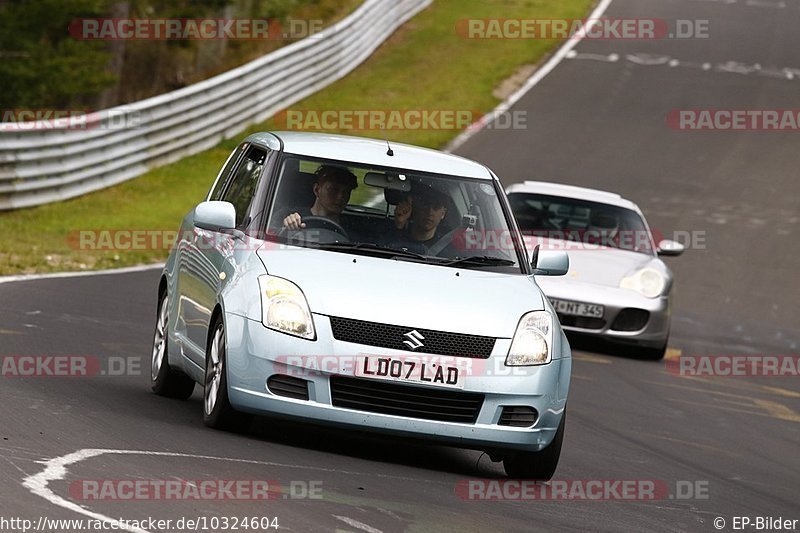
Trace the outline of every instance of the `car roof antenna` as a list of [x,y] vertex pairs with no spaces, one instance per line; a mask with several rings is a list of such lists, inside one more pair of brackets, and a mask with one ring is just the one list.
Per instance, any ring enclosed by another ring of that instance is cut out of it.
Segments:
[[385,133],[385,125],[381,124],[381,130],[383,131],[385,140],[387,145],[387,150],[386,155],[390,157],[391,157],[395,154],[394,153],[390,145],[388,138]]

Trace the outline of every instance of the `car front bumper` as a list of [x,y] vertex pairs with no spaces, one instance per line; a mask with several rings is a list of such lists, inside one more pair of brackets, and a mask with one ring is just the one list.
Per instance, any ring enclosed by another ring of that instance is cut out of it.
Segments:
[[[563,330],[584,334],[600,336],[616,341],[654,348],[663,346],[669,337],[671,314],[671,304],[669,295],[656,298],[648,298],[632,290],[587,283],[567,279],[537,278],[537,283],[549,299],[586,303],[604,306],[604,314],[601,320],[589,320],[558,314]],[[637,310],[646,312],[648,316],[643,326],[633,329],[618,329],[620,314],[624,310]]]
[[[560,357],[543,366],[507,368],[503,364],[510,345],[511,339],[497,339],[492,354],[488,359],[474,360],[473,370],[466,374],[463,391],[483,394],[485,398],[474,423],[444,422],[406,416],[390,415],[335,406],[332,402],[330,379],[332,375],[354,376],[353,364],[344,364],[333,372],[314,364],[321,358],[348,361],[362,355],[407,356],[406,352],[333,340],[329,317],[313,314],[317,335],[317,341],[306,340],[268,329],[259,322],[226,312],[228,390],[231,403],[236,409],[257,414],[305,420],[320,424],[354,428],[365,428],[377,432],[438,441],[463,447],[494,451],[515,450],[538,451],[548,446],[554,437],[564,411],[570,381],[571,357]],[[296,376],[308,381],[309,400],[302,400],[274,394],[266,385],[267,379],[276,374]],[[538,414],[536,422],[530,427],[517,427],[498,425],[503,406],[526,406],[534,408]],[[436,387],[406,383],[405,386],[429,390]]]

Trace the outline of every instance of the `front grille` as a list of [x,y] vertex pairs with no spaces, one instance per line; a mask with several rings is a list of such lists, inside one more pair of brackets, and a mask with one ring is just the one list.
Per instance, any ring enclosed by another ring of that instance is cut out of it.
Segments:
[[527,406],[509,406],[503,408],[498,425],[501,425],[515,427],[528,427],[533,426],[536,422],[538,415],[536,410]]
[[611,329],[618,331],[637,331],[645,327],[649,319],[650,315],[649,311],[633,308],[626,308],[621,310],[612,324]]
[[606,323],[604,319],[592,317],[583,317],[559,314],[557,316],[561,325],[586,329],[602,329]]
[[493,350],[495,338],[482,336],[445,332],[412,327],[391,325],[337,317],[330,317],[333,337],[338,340],[365,345],[409,351],[411,347],[403,341],[414,342],[406,334],[412,331],[418,332],[422,338],[418,341],[423,344],[415,351],[432,354],[476,358],[488,358]]
[[271,392],[277,395],[302,400],[309,400],[308,381],[295,377],[277,374],[270,377],[267,381],[267,386]]
[[472,423],[476,421],[484,400],[483,394],[441,389],[427,388],[340,376],[331,376],[330,381],[332,404],[337,407],[341,407],[376,413],[439,421],[466,423]]

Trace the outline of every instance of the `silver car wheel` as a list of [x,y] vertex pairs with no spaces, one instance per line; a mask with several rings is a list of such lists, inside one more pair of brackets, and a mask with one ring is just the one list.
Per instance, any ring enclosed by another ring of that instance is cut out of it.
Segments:
[[164,361],[164,356],[166,352],[166,333],[168,317],[168,302],[166,297],[164,297],[159,310],[154,336],[152,357],[151,364],[151,378],[154,382],[158,376]]
[[206,380],[204,391],[204,403],[206,415],[210,415],[213,411],[216,404],[221,386],[223,367],[223,360],[220,354],[224,348],[223,329],[221,325],[215,332],[209,352],[210,361],[207,365]]

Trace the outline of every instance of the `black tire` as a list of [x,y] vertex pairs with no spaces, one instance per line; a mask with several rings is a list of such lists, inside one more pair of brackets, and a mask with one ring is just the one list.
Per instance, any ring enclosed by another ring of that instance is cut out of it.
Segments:
[[[161,396],[178,399],[187,400],[192,394],[196,382],[182,372],[171,367],[169,363],[168,342],[168,320],[167,297],[166,289],[162,289],[159,293],[156,324],[154,333],[153,348],[151,359],[151,387],[154,393]],[[164,351],[159,353],[159,349]]]
[[[252,419],[251,415],[237,411],[231,406],[228,395],[226,349],[224,322],[220,316],[213,322],[206,348],[206,367],[203,391],[203,422],[208,426],[215,429],[233,431],[239,431],[246,428]],[[212,393],[215,397],[212,403],[210,399]],[[212,358],[212,351],[216,352]]]
[[558,466],[562,446],[564,433],[566,414],[565,409],[554,439],[548,447],[538,452],[518,452],[504,458],[503,463],[507,476],[511,478],[528,479],[546,481],[552,478]]

